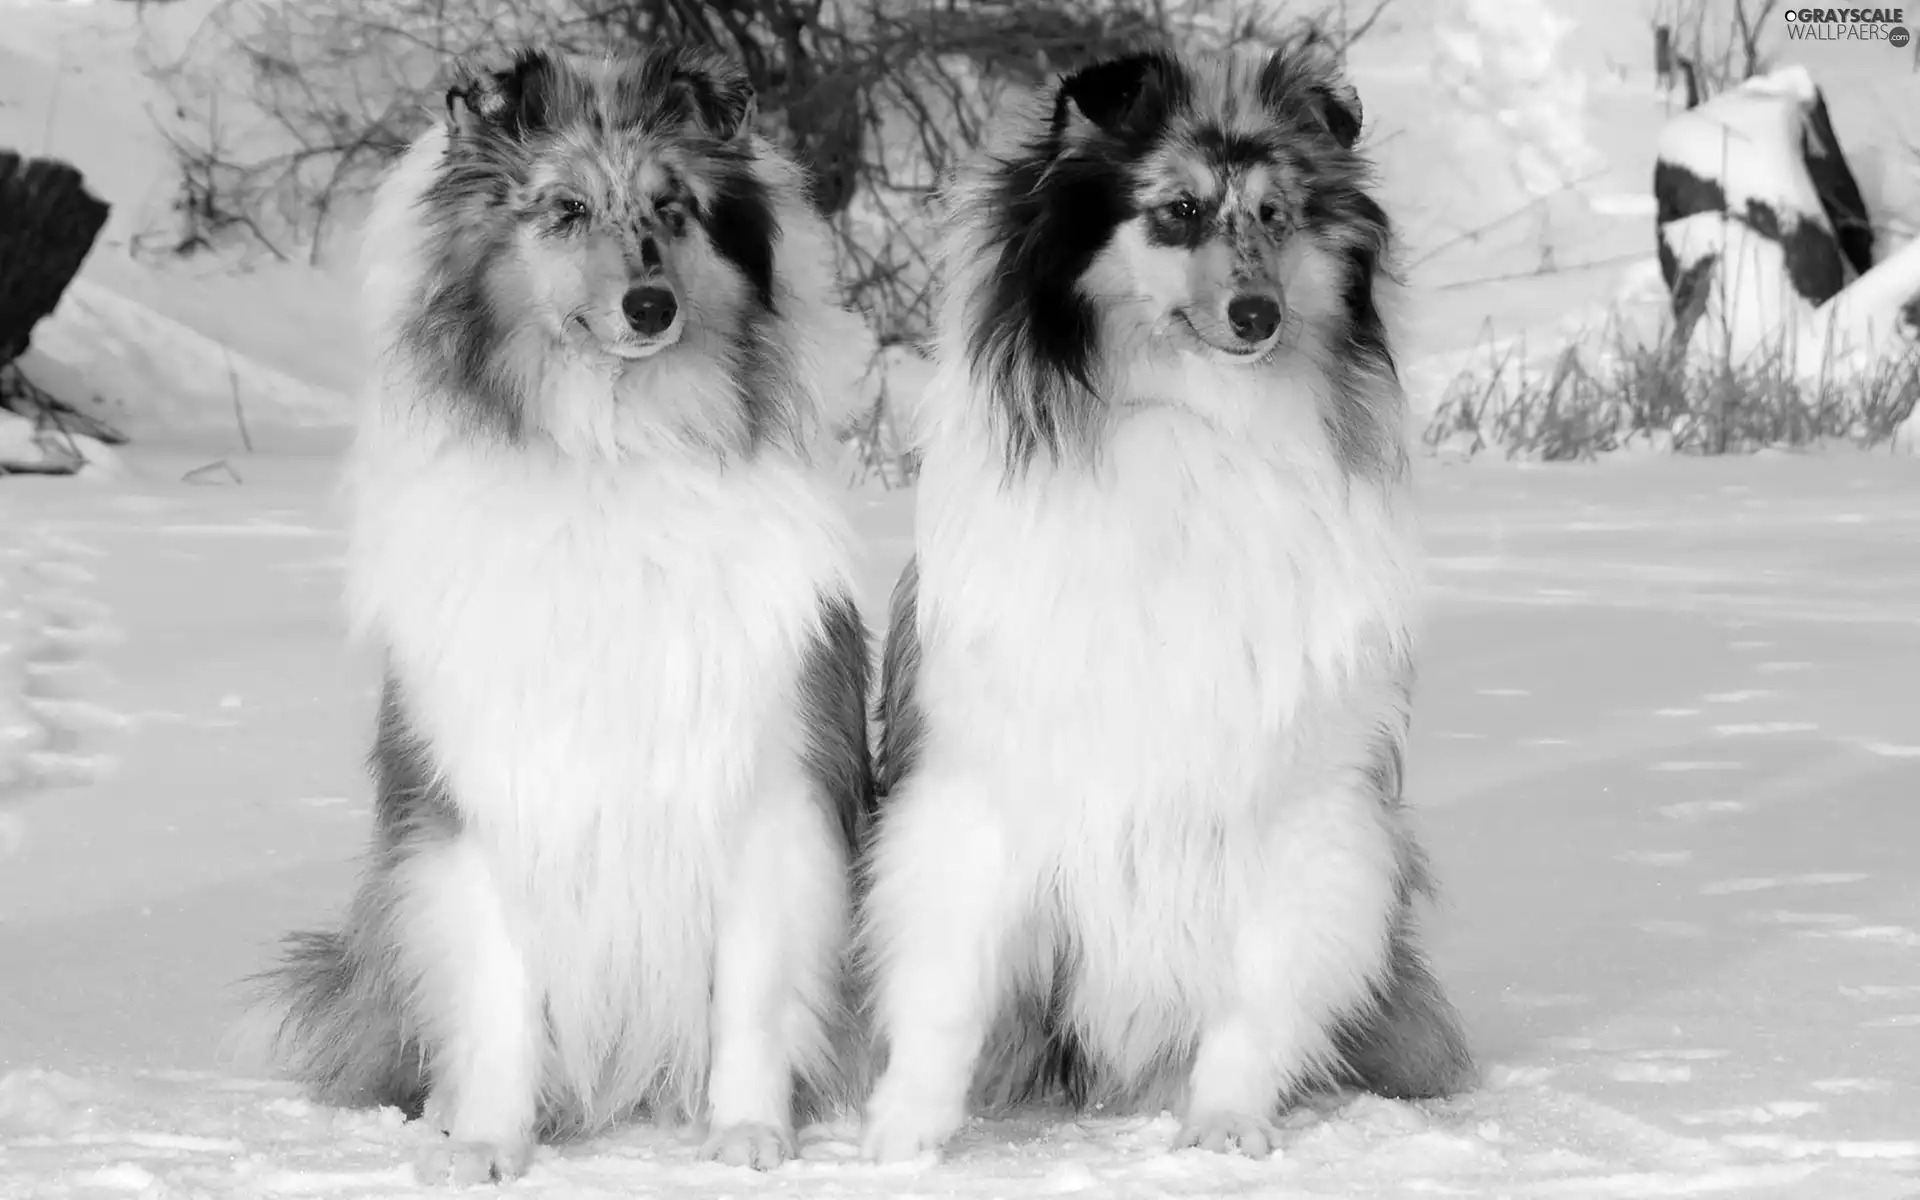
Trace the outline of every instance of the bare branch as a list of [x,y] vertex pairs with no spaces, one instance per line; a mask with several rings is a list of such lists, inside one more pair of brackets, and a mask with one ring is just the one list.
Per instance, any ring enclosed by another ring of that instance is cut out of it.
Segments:
[[595,52],[674,39],[714,46],[742,62],[760,96],[765,131],[788,145],[816,180],[816,201],[831,226],[845,300],[862,311],[883,343],[921,339],[931,318],[930,203],[950,169],[978,147],[988,120],[1009,89],[1034,86],[1081,61],[1153,38],[1210,46],[1243,41],[1272,45],[1297,24],[1312,23],[1341,50],[1374,29],[1393,0],[1320,0],[1206,0],[1176,7],[1159,0],[342,0],[324,5],[290,5],[278,0],[220,0],[180,53],[148,63],[174,105],[158,116],[180,165],[180,228],[163,240],[167,250],[180,255],[229,245],[237,235],[279,257],[301,252],[317,262],[337,220],[351,213],[383,166],[433,118],[449,64],[522,39]]

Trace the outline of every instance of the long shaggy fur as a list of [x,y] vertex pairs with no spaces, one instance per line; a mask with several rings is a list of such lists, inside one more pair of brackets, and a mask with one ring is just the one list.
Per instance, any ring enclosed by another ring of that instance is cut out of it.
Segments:
[[868,643],[851,588],[849,532],[830,485],[809,469],[829,396],[845,386],[827,365],[850,320],[832,298],[828,246],[795,166],[751,132],[752,91],[728,61],[664,47],[632,60],[584,61],[527,49],[501,70],[468,70],[449,92],[447,120],[421,137],[381,186],[367,233],[365,307],[381,359],[352,459],[348,596],[356,630],[383,648],[388,667],[372,761],[378,797],[377,841],[342,929],[295,935],[271,984],[285,1067],[326,1102],[425,1111],[452,1136],[424,1165],[459,1182],[518,1174],[536,1137],[584,1136],[631,1115],[707,1120],[709,1156],[764,1168],[790,1152],[794,1123],[846,1107],[861,1081],[844,988],[851,860],[873,803],[867,735]]
[[1416,645],[1418,574],[1398,384],[1385,317],[1392,235],[1356,146],[1361,107],[1324,48],[1309,39],[1272,53],[1190,57],[1155,49],[1088,66],[1003,122],[989,151],[951,187],[935,380],[926,397],[915,558],[895,589],[884,658],[877,770],[882,797],[861,936],[887,1065],[868,1107],[865,1153],[886,1160],[937,1147],[973,1107],[1046,1098],[1185,1112],[1184,1144],[1266,1153],[1275,1106],[1316,1083],[1355,1082],[1392,1096],[1436,1096],[1467,1085],[1473,1070],[1457,1017],[1420,952],[1415,906],[1431,885],[1402,804],[1401,766]]

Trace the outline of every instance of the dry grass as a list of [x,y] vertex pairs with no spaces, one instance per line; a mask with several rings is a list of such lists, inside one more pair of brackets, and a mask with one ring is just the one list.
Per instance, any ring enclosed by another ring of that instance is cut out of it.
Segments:
[[1811,383],[1795,370],[1786,337],[1743,359],[1711,346],[1684,354],[1665,325],[1651,340],[1636,337],[1629,323],[1615,317],[1596,338],[1574,338],[1543,367],[1520,345],[1452,381],[1424,432],[1427,447],[1470,457],[1487,453],[1544,461],[1588,460],[1611,451],[1638,446],[1684,454],[1715,455],[1836,443],[1875,446],[1888,442],[1920,398],[1920,346],[1863,372],[1821,372]]

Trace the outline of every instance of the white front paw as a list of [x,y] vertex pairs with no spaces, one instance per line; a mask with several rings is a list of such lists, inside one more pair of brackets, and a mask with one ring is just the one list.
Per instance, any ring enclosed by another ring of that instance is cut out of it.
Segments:
[[1279,1132],[1271,1122],[1261,1117],[1231,1112],[1214,1112],[1190,1115],[1175,1139],[1173,1149],[1196,1148],[1215,1153],[1228,1153],[1234,1151],[1249,1158],[1264,1159],[1279,1149]]
[[795,1155],[794,1141],[786,1131],[769,1124],[743,1122],[714,1130],[703,1145],[701,1152],[703,1158],[726,1165],[764,1171],[776,1168]]
[[862,1137],[862,1154],[869,1162],[892,1163],[908,1161],[929,1153],[937,1153],[964,1122],[964,1110],[960,1107],[929,1102],[925,1097],[900,1095],[898,1088],[890,1088],[883,1082],[869,1105]]
[[486,1183],[509,1183],[524,1175],[532,1161],[534,1147],[530,1138],[501,1142],[461,1141],[449,1140],[428,1146],[416,1156],[414,1167],[419,1183],[430,1187],[449,1185],[463,1187]]

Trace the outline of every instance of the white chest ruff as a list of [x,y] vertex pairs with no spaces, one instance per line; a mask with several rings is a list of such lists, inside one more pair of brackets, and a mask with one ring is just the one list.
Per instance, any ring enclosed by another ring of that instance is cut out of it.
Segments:
[[792,744],[794,688],[824,593],[845,588],[845,536],[838,514],[801,471],[777,464],[742,465],[727,472],[655,465],[593,468],[459,450],[361,478],[348,586],[355,622],[386,648],[413,726],[428,740],[464,818],[541,892],[541,877],[561,874],[576,888],[595,876],[593,858],[617,856],[617,879],[684,878],[693,862],[711,862],[730,816],[747,800],[763,759]]
[[1019,775],[1018,789],[1082,795],[1108,813],[1122,800],[1236,804],[1284,770],[1306,736],[1338,716],[1339,697],[1383,674],[1411,635],[1416,549],[1402,504],[1381,483],[1342,475],[1311,407],[1276,412],[1251,435],[1230,436],[1183,406],[1143,407],[1112,431],[1100,470],[1053,474],[1000,487],[995,474],[959,457],[930,456],[922,481],[920,561],[927,666],[920,700],[931,718],[930,759],[951,747],[971,769],[992,761]]

